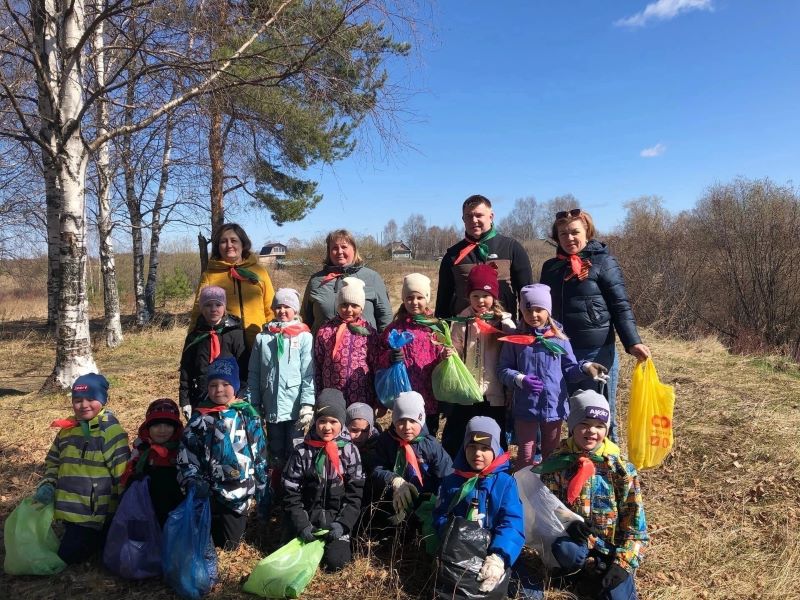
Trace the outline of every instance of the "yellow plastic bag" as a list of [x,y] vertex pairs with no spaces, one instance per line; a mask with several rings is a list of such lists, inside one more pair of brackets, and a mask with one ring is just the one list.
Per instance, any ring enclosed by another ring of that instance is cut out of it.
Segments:
[[673,445],[673,431],[672,424],[675,396],[674,387],[660,383],[653,361],[649,358],[645,361],[639,362],[634,369],[631,386],[631,393],[628,414],[628,458],[638,470],[658,466],[668,454]]

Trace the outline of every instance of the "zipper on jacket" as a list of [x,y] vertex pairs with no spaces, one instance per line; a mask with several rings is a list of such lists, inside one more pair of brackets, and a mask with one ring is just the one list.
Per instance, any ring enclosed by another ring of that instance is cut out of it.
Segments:
[[85,458],[86,453],[88,448],[88,441],[84,441],[84,442],[81,453],[81,460],[82,462]]
[[92,489],[90,493],[90,510],[92,515],[94,515],[96,511],[96,488],[97,484],[92,482]]

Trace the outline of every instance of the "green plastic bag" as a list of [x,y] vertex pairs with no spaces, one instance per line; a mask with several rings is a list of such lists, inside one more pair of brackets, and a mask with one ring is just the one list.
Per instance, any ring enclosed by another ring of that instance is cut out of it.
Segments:
[[[434,395],[438,401],[454,404],[467,405],[483,402],[483,396],[479,387],[474,378],[457,353],[453,354],[446,358],[435,367],[432,373],[432,386]],[[440,321],[441,332],[435,334],[436,341],[445,346],[453,348],[449,325],[444,321]]]
[[421,521],[421,533],[424,543],[426,553],[433,557],[437,555],[440,542],[438,534],[433,526],[433,513],[437,500],[437,495],[431,495],[431,497],[423,501],[415,511],[416,516]]
[[261,597],[272,598],[298,598],[313,577],[322,558],[324,550],[324,541],[318,540],[308,543],[303,543],[299,538],[295,538],[259,562],[243,586],[244,591]]
[[14,510],[5,522],[4,529],[5,558],[4,569],[7,574],[18,575],[52,575],[62,571],[67,566],[57,555],[59,541],[51,527],[54,511],[53,504],[45,506],[35,502],[30,498],[26,498]]

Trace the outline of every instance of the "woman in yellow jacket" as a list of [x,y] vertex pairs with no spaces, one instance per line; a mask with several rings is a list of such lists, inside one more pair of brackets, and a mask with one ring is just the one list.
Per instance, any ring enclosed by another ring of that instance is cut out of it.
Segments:
[[222,224],[212,237],[212,253],[207,268],[203,273],[199,284],[191,317],[190,329],[194,327],[200,313],[199,294],[202,288],[209,285],[225,288],[227,300],[226,312],[240,319],[244,334],[246,349],[249,354],[257,335],[261,332],[263,325],[273,319],[272,305],[274,290],[267,270],[259,265],[256,253],[252,252],[252,243],[241,226],[234,223]]

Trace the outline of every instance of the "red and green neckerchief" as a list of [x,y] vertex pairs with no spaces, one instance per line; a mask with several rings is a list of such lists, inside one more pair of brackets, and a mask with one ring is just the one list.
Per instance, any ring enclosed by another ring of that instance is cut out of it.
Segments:
[[410,466],[420,485],[423,486],[422,474],[420,466],[412,445],[424,439],[424,435],[420,435],[410,441],[400,438],[393,430],[391,434],[400,447],[397,452],[393,472],[399,476],[405,478],[406,468]]
[[231,408],[243,413],[248,416],[253,417],[259,417],[258,411],[249,402],[242,400],[236,400],[228,404],[215,404],[209,399],[204,399],[197,407],[198,412],[205,415],[223,411]]
[[282,357],[285,351],[285,338],[289,338],[294,337],[304,332],[310,332],[309,327],[303,323],[295,323],[286,326],[274,325],[271,324],[267,327],[269,332],[275,335],[279,360]]
[[90,427],[88,421],[82,420],[73,417],[69,418],[57,419],[52,422],[49,427],[65,429],[69,429],[78,426],[81,428],[84,438],[90,438]]
[[451,317],[447,319],[449,321],[463,323],[468,325],[474,322],[480,333],[489,334],[503,334],[504,332],[488,323],[489,321],[497,319],[497,314],[489,312],[478,315],[460,317],[462,316]]
[[137,461],[135,469],[136,473],[142,473],[145,467],[151,452],[155,455],[154,464],[168,465],[170,454],[177,450],[180,444],[178,440],[167,441],[163,444],[149,443],[148,447],[141,451]]
[[246,280],[255,285],[261,281],[260,277],[254,272],[242,266],[231,266],[229,270],[229,276],[234,280],[244,281]]
[[568,482],[567,491],[567,504],[573,504],[577,499],[586,482],[590,480],[596,473],[595,463],[605,463],[605,457],[614,454],[619,454],[619,447],[608,439],[604,439],[600,446],[592,452],[586,452],[577,447],[573,439],[569,438],[566,443],[570,452],[551,455],[548,459],[532,469],[534,473],[542,474],[563,471],[577,465],[576,472]]
[[327,442],[314,439],[309,436],[304,441],[310,446],[316,448],[320,448],[325,451],[318,454],[315,460],[315,467],[319,476],[324,479],[325,473],[325,462],[329,461],[334,471],[339,477],[343,479],[343,470],[339,455],[339,450],[347,445],[350,442],[340,439],[335,439]]
[[559,269],[566,264],[569,265],[569,269],[564,278],[565,282],[575,277],[580,281],[585,280],[588,276],[589,270],[592,264],[587,255],[583,251],[579,253],[568,255],[557,253],[556,258],[559,259],[554,265],[554,269]]
[[467,244],[459,253],[453,262],[454,266],[460,264],[472,250],[475,249],[481,262],[486,262],[489,252],[487,241],[499,234],[493,226],[476,241],[471,240],[470,238],[465,236],[464,240]]
[[221,346],[220,335],[225,327],[222,322],[217,326],[212,328],[208,331],[198,336],[189,344],[183,350],[184,353],[191,347],[201,342],[207,338],[210,338],[209,363],[213,362],[221,354]]
[[345,331],[346,329],[353,335],[368,337],[370,333],[369,329],[353,322],[346,322],[342,321],[338,326],[335,335],[334,346],[332,352],[332,357],[335,358],[338,356]]
[[452,511],[459,503],[473,491],[479,480],[493,474],[496,469],[504,463],[509,460],[509,454],[506,452],[497,457],[486,467],[479,472],[471,471],[454,470],[454,473],[466,480],[461,486],[457,495],[453,496],[447,511]]
[[329,282],[337,278],[342,277],[345,275],[343,272],[329,272],[323,277],[317,287],[321,287]]
[[536,343],[540,343],[555,356],[566,354],[566,350],[558,344],[548,339],[556,336],[552,329],[548,329],[542,334],[535,333],[534,335],[524,334],[508,335],[497,339],[500,341],[516,344],[525,345],[530,345]]

